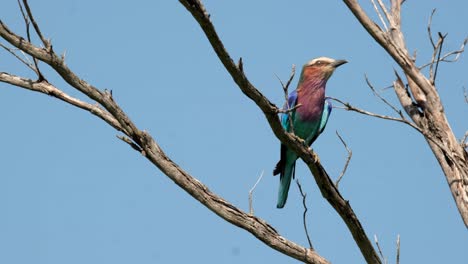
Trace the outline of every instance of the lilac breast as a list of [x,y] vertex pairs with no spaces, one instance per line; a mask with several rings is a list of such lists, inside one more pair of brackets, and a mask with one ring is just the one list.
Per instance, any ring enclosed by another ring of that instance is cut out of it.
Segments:
[[299,118],[304,121],[316,121],[320,119],[322,114],[324,105],[325,97],[325,82],[316,83],[314,82],[309,82],[301,84],[298,90],[298,99],[297,103],[303,105],[295,111],[299,114]]

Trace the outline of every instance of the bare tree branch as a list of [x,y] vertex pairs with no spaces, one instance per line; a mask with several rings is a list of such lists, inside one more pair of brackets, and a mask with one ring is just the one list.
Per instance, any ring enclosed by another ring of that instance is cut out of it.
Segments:
[[[272,130],[277,138],[290,149],[297,153],[300,158],[307,164],[313,175],[322,194],[338,213],[346,224],[364,257],[368,263],[381,263],[377,254],[349,203],[341,195],[320,163],[317,155],[302,144],[299,138],[289,133],[285,133],[277,117],[278,109],[250,83],[245,75],[233,61],[218,36],[207,12],[201,1],[197,0],[179,0],[198,22],[205,34],[218,57],[241,90],[245,95],[254,101],[264,114]],[[286,252],[282,249],[276,248],[280,251],[291,256],[291,251]],[[300,257],[292,256],[299,260],[304,261],[303,253]]]
[[433,50],[436,50],[437,48],[432,36],[432,20],[434,15],[436,11],[436,9],[433,9],[429,18],[427,29],[429,39],[431,44],[433,48]]
[[468,146],[468,141],[467,143],[468,135],[468,131],[466,131],[463,137],[460,141],[460,145],[464,148],[467,148]]
[[117,139],[118,138],[124,142],[130,145],[134,150],[143,154],[144,154],[144,151],[135,143],[128,137],[120,135],[117,135]]
[[[420,68],[416,67],[413,60],[406,47],[401,27],[400,10],[401,4],[400,0],[391,0],[391,13],[388,18],[391,28],[385,31],[378,27],[375,22],[371,20],[356,0],[343,0],[343,1],[361,24],[374,39],[378,43],[379,43],[394,60],[405,73],[411,93],[424,113],[420,116],[415,114],[415,111],[406,104],[408,96],[403,92],[401,79],[396,81],[399,87],[395,86],[395,91],[401,102],[405,102],[403,106],[407,112],[411,111],[409,115],[419,125],[414,127],[421,131],[439,163],[444,173],[453,197],[456,203],[457,207],[466,227],[468,227],[468,156],[464,148],[461,147],[451,128],[445,115],[443,106],[436,88],[432,82],[421,73]],[[438,56],[436,61],[441,61],[443,57]]]
[[336,133],[340,140],[344,146],[348,154],[347,157],[345,164],[342,171],[339,176],[335,183],[336,187],[338,188],[341,180],[345,174],[349,164],[352,157],[352,150],[348,148],[347,144],[346,143],[343,139],[338,132],[337,130]]
[[262,171],[256,182],[253,187],[249,190],[249,213],[250,215],[254,215],[253,204],[253,193],[257,185],[258,185],[262,178],[264,174],[264,170],[262,170]]
[[399,110],[394,106],[390,103],[378,93],[370,82],[366,74],[365,76],[365,80],[368,86],[372,91],[375,96],[376,96],[383,102],[399,115],[403,120],[404,118],[404,117],[401,111],[402,110]]
[[384,264],[385,264],[389,263],[387,262],[387,258],[385,257],[378,241],[377,235],[374,235],[374,240],[377,247],[380,255],[383,260],[384,260]]
[[[153,138],[146,132],[138,129],[131,120],[113,99],[110,91],[102,91],[77,76],[65,63],[62,57],[57,55],[52,49],[40,48],[9,30],[4,23],[0,20],[0,36],[12,45],[51,66],[66,82],[79,91],[102,106],[106,110],[100,112],[98,107],[93,108],[89,105],[84,105],[64,95],[59,93],[62,100],[82,108],[88,111],[96,111],[102,118],[113,117],[106,120],[123,133],[129,138],[119,137],[127,143],[133,142],[130,146],[142,154],[172,180],[194,198],[225,220],[249,232],[269,246],[287,254],[306,263],[316,263],[324,264],[328,262],[314,251],[303,247],[283,237],[265,221],[242,211],[210,191],[207,187],[182,169],[167,156]],[[38,91],[45,86],[52,89],[45,80],[39,81],[26,80],[12,77],[8,74],[2,73],[3,79],[11,84]],[[281,129],[277,116],[277,111],[274,105],[270,104],[271,119],[276,121]],[[282,135],[292,141],[296,138],[290,136],[281,130]],[[307,152],[312,161],[312,154]],[[237,71],[238,67],[233,64]]]
[[8,52],[22,63],[25,65],[37,74],[40,74],[37,71],[36,67],[24,59],[19,56],[14,50],[6,46],[1,43],[0,42],[0,46]]
[[[383,26],[386,31],[388,30],[387,24],[384,19],[380,11],[379,6],[378,8],[374,0],[371,0],[372,3],[375,11],[377,14]],[[383,6],[385,9],[385,5],[381,5],[381,1],[379,1],[379,5],[382,7]],[[388,18],[387,15],[386,18]]]
[[396,264],[400,264],[400,236],[398,233],[396,245],[397,249],[396,258]]
[[120,125],[114,117],[108,112],[104,110],[97,105],[93,105],[82,101],[76,98],[70,96],[51,84],[45,81],[36,81],[18,76],[9,74],[4,72],[0,72],[0,82],[8,83],[12,85],[48,95],[54,97],[63,101],[69,104],[77,107],[87,111],[103,120],[117,130],[120,131],[122,130]]
[[312,244],[308,230],[307,225],[306,217],[308,209],[306,203],[306,193],[304,193],[301,185],[298,178],[297,180],[296,178],[296,182],[301,195],[304,209],[303,216],[303,224],[305,232],[309,245],[310,249],[314,249]]
[[[430,76],[429,78],[432,85],[435,85],[435,80],[437,75],[438,69],[439,64],[441,59],[441,52],[443,48],[443,45],[446,35],[442,35],[439,31],[438,36],[439,36],[438,41],[436,45],[436,47],[433,52],[432,61],[431,65],[430,66]],[[435,63],[435,70],[433,70],[433,66]]]
[[[415,124],[409,121],[403,117],[404,118],[398,118],[374,113],[361,109],[351,105],[350,103],[344,102],[339,99],[331,97],[329,97],[333,100],[343,105],[345,107],[341,107],[342,109],[349,111],[353,111],[362,114],[382,119],[400,122],[406,124],[410,126],[416,130],[421,133],[423,133],[423,131]],[[336,108],[340,108],[340,107],[336,107]]]
[[295,66],[293,63],[290,76],[286,84],[284,84],[280,78],[276,75],[277,79],[278,79],[282,86],[285,100],[285,106],[282,112],[283,113],[288,115],[288,119],[289,125],[293,134],[295,134],[292,118],[291,112],[296,110],[297,108],[301,106],[301,104],[296,105],[295,107],[291,108],[289,104],[289,94],[288,90],[291,83],[295,75]]
[[[438,147],[446,152],[450,151],[440,142],[425,130],[421,129],[419,126],[412,122],[408,120],[402,115],[402,117],[400,118],[393,117],[374,113],[355,107],[348,103],[346,103],[336,98],[330,97],[333,100],[338,102],[344,106],[345,107],[334,107],[336,108],[340,108],[349,111],[353,111],[361,114],[366,115],[377,118],[388,120],[395,121],[406,124],[413,128],[419,132],[426,137],[427,140],[434,144]],[[451,159],[451,156],[446,158]],[[397,88],[400,85],[396,85]]]
[[418,127],[421,125],[421,116],[423,116],[423,113],[421,113],[418,107],[418,104],[414,102],[413,101],[411,97],[410,92],[407,86],[404,85],[402,80],[398,73],[395,70],[394,72],[396,79],[394,82],[393,87],[398,99],[399,99],[400,103],[407,114],[408,114]]
[[[457,62],[459,59],[462,53],[464,53],[466,44],[467,44],[468,40],[468,38],[465,38],[462,43],[459,49],[457,50],[452,51],[445,54],[439,59],[435,61],[432,61],[421,66],[418,68],[421,70],[435,63],[436,62],[443,62],[450,63]],[[454,56],[454,58],[448,58],[452,56]]]
[[[38,29],[37,23],[33,20],[32,14],[28,4],[26,0],[23,0],[23,3],[27,11],[28,15],[26,15],[23,9],[23,5],[21,4],[20,0],[18,0],[18,4],[23,18],[25,23],[26,29],[27,38],[30,43],[31,41],[30,26],[30,22],[33,21],[33,25],[36,30],[36,28]],[[40,72],[38,61],[34,56],[33,59],[35,71],[35,72],[38,76],[38,80],[40,81],[45,80],[45,78],[41,71]],[[41,32],[39,31],[38,35]],[[42,37],[42,35],[39,36]]]
[[[31,10],[27,0],[23,0],[23,4],[26,10],[29,20],[33,25],[35,31],[38,36],[42,42],[44,46],[47,50],[51,49],[51,45],[49,41],[45,39],[39,27],[34,18]],[[21,11],[23,14],[24,17],[24,13],[21,7],[21,3],[20,5]],[[32,39],[28,38],[28,41],[31,42],[31,40]],[[19,0],[18,0],[18,2],[19,4]]]

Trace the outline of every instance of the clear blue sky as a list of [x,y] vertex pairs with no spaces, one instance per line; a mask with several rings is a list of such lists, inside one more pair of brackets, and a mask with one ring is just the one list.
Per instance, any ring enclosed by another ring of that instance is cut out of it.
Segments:
[[[295,263],[295,261],[267,247],[248,233],[223,221],[184,192],[141,156],[116,138],[116,132],[92,115],[44,95],[0,84],[0,117],[2,121],[0,159],[0,263],[16,264],[103,263]],[[286,209],[275,209],[278,181],[271,172],[279,156],[279,144],[260,111],[235,85],[221,64],[193,18],[177,1],[132,1],[50,0],[30,2],[45,35],[51,38],[56,52],[66,51],[67,64],[85,79],[101,89],[112,89],[115,98],[141,129],[148,130],[171,158],[216,193],[244,210],[248,210],[248,192],[263,169],[266,174],[254,193],[255,214],[269,222],[285,237],[303,245],[308,245],[302,226],[302,203],[297,189],[293,184]],[[334,109],[326,130],[313,146],[332,177],[338,177],[347,155],[334,131],[339,131],[353,151],[353,159],[339,189],[350,202],[370,237],[377,235],[386,256],[394,264],[396,236],[401,234],[401,263],[465,263],[468,245],[467,232],[460,218],[441,170],[422,137],[407,126]],[[373,95],[364,82],[364,73],[379,88],[390,86],[396,65],[366,33],[341,1],[210,1],[205,3],[218,32],[233,58],[243,57],[245,71],[250,79],[267,97],[278,105],[283,105],[283,95],[275,74],[286,80],[292,64],[301,65],[312,58],[320,56],[347,59],[350,63],[338,69],[328,84],[327,93],[365,109],[383,114],[394,114]],[[319,193],[314,181],[303,163],[299,162],[296,174],[307,192],[309,230],[315,247],[321,255],[334,263],[364,263],[363,258],[345,225]],[[431,50],[426,31],[427,22],[432,8],[438,8],[434,21],[434,31],[448,32],[446,50],[457,49],[468,33],[465,2],[407,1],[403,9],[403,26],[409,48],[418,52],[418,64],[430,60]],[[468,87],[468,59],[464,54],[458,64],[441,64],[437,82],[448,118],[455,133],[460,138],[468,127],[466,120],[468,106],[463,100],[463,86]],[[15,0],[1,1],[0,18],[16,32],[25,32]],[[0,55],[0,70],[31,77],[35,76],[3,51]],[[46,67],[42,67],[50,82],[73,95],[81,97]],[[391,102],[398,103],[391,89],[383,93]]]

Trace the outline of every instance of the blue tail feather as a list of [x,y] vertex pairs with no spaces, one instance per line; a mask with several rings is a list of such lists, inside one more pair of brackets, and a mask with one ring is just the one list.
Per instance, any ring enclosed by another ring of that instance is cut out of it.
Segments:
[[294,177],[295,171],[295,161],[291,164],[284,164],[284,168],[282,172],[281,172],[279,189],[278,194],[277,208],[282,208],[285,206],[288,196],[288,194],[291,182]]

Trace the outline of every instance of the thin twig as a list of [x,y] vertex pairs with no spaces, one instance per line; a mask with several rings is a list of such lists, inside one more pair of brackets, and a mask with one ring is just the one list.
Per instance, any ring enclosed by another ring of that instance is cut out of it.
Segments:
[[434,15],[436,11],[436,9],[434,8],[431,13],[428,23],[427,30],[429,38],[429,39],[434,50],[436,49],[436,46],[434,41],[432,37],[431,26],[432,28],[432,20]]
[[304,209],[303,216],[303,224],[306,235],[309,245],[310,249],[314,249],[311,241],[307,227],[306,216],[308,209],[306,205],[306,193],[304,193],[301,185],[298,178],[297,180],[296,178],[296,182],[300,192],[302,199]]
[[404,118],[398,118],[374,113],[355,107],[336,98],[332,97],[329,97],[333,100],[343,105],[345,107],[334,107],[336,108],[340,108],[348,111],[352,111],[360,113],[366,115],[378,118],[394,121],[400,122],[406,124],[410,126],[419,132],[423,134],[425,133],[415,124]]
[[[452,51],[445,54],[440,58],[439,62],[444,62],[448,63],[457,62],[459,59],[462,53],[464,53],[466,44],[467,44],[468,40],[468,38],[465,38],[461,46],[458,50]],[[435,63],[435,61],[431,61],[431,62],[425,64],[419,67],[420,71],[421,70]],[[452,59],[447,59],[451,56],[456,56]]]
[[132,141],[129,137],[121,135],[117,135],[115,136],[131,146],[132,148],[138,152],[143,153],[143,151],[137,144]]
[[17,59],[24,64],[33,71],[37,74],[38,74],[36,69],[34,65],[31,64],[24,59],[19,56],[14,50],[6,46],[1,43],[0,42],[0,46],[12,55]]
[[254,214],[253,205],[253,193],[257,185],[258,185],[262,178],[264,174],[264,170],[263,169],[259,177],[254,185],[249,191],[249,214],[252,215]]
[[430,77],[429,78],[432,84],[433,84],[432,80],[434,79],[434,64],[436,63],[437,59],[437,54],[440,54],[441,47],[443,40],[443,38],[439,38],[437,42],[434,47],[431,59],[431,63],[429,69],[429,73]]
[[23,6],[20,1],[21,0],[17,0],[20,10],[21,13],[24,21],[25,23],[27,36],[29,41],[30,37],[30,33],[29,28],[30,22],[28,18],[28,17],[24,11]]
[[386,24],[385,20],[384,20],[382,15],[374,0],[371,0],[372,3],[376,13],[377,13],[378,16],[381,21],[383,26],[388,33],[388,28]]
[[293,64],[291,69],[291,73],[289,78],[285,86],[286,90],[288,90],[291,83],[295,75],[295,72],[296,68],[295,64]]
[[[333,108],[340,108],[348,111],[352,111],[366,115],[382,119],[388,120],[395,121],[406,124],[418,131],[441,149],[449,154],[449,150],[439,142],[430,134],[423,130],[414,123],[404,118],[399,118],[383,115],[373,113],[353,106],[338,99],[333,97],[328,97],[331,99],[343,105],[345,107],[336,107],[336,106]],[[455,163],[455,160],[449,156],[448,157],[451,161]]]
[[468,147],[467,138],[468,140],[468,131],[466,131],[463,137],[460,141],[461,146],[464,148]]
[[440,46],[438,52],[435,69],[434,72],[433,76],[430,81],[431,81],[432,84],[435,85],[436,75],[437,77],[438,68],[440,61],[441,56],[441,52],[443,48],[443,44],[446,36],[447,36],[447,34],[443,35],[440,32],[438,33],[440,41]]
[[394,87],[394,85],[391,85],[381,88],[379,92],[383,92],[387,90],[395,88]]
[[[297,104],[297,105],[291,108],[283,109],[278,109],[277,112],[280,113],[286,114],[294,111],[302,106],[302,104]],[[289,120],[290,124],[292,124],[292,120]],[[288,118],[290,119],[291,117],[289,116]]]
[[280,78],[275,73],[275,75],[281,84],[283,89],[285,100],[285,108],[281,111],[278,112],[286,114],[288,115],[288,121],[290,125],[291,131],[295,135],[293,123],[292,116],[290,113],[302,105],[299,104],[292,108],[290,108],[289,101],[289,94],[288,90],[291,83],[295,75],[295,69],[296,67],[293,63],[290,76],[286,84],[284,84]]
[[27,0],[23,0],[23,4],[25,8],[28,15],[29,19],[33,25],[34,29],[44,45],[44,46],[48,51],[51,47],[50,42],[46,40],[42,34],[40,29],[33,16],[32,12],[28,3]]
[[352,157],[352,150],[348,148],[347,144],[346,143],[343,139],[338,132],[337,130],[336,133],[348,153],[346,161],[342,171],[339,176],[335,183],[336,188],[338,188],[341,180],[345,174],[349,164]]
[[377,0],[379,4],[380,7],[384,13],[386,17],[387,21],[389,21],[391,24],[391,17],[386,8],[386,7],[381,0]]
[[243,65],[243,61],[242,57],[240,57],[238,63],[238,65],[237,66],[242,73],[244,72]]
[[14,75],[3,72],[0,72],[0,82],[7,83],[19,87],[51,96],[63,101],[69,104],[77,107],[89,112],[94,115],[100,118],[113,127],[119,131],[123,131],[123,129],[117,120],[107,111],[103,109],[97,104],[91,104],[71,96],[59,89],[53,85],[47,82],[40,82]]
[[374,237],[375,243],[377,247],[382,260],[383,260],[383,263],[386,264],[387,264],[387,259],[384,257],[383,252],[378,241],[377,235],[374,235]]
[[396,243],[397,247],[396,260],[396,264],[399,264],[400,262],[400,236],[398,233],[397,237],[397,241]]
[[[28,14],[28,17],[26,14],[23,9],[23,5],[21,4],[20,0],[18,0],[18,4],[26,27],[26,33],[28,42],[32,43],[31,39],[30,28],[30,22],[33,21],[33,25],[36,30],[36,26],[37,28],[36,32],[39,28],[37,24],[35,22],[32,16],[32,14],[28,4],[26,0],[22,0]],[[40,70],[38,65],[39,65],[37,58],[33,56],[33,60],[35,69],[34,71],[37,75],[39,81],[46,80],[44,76]]]
[[[458,61],[462,53],[464,52],[466,44],[467,44],[468,40],[468,38],[465,38],[462,43],[461,47],[457,50],[447,53],[441,57],[440,61],[445,62],[454,62]],[[446,59],[450,56],[452,56],[454,55],[456,56],[452,59]]]
[[403,114],[401,110],[399,110],[393,105],[380,95],[373,86],[370,82],[366,74],[365,76],[365,80],[368,86],[372,91],[375,96],[376,96],[393,110],[403,119],[405,119]]

